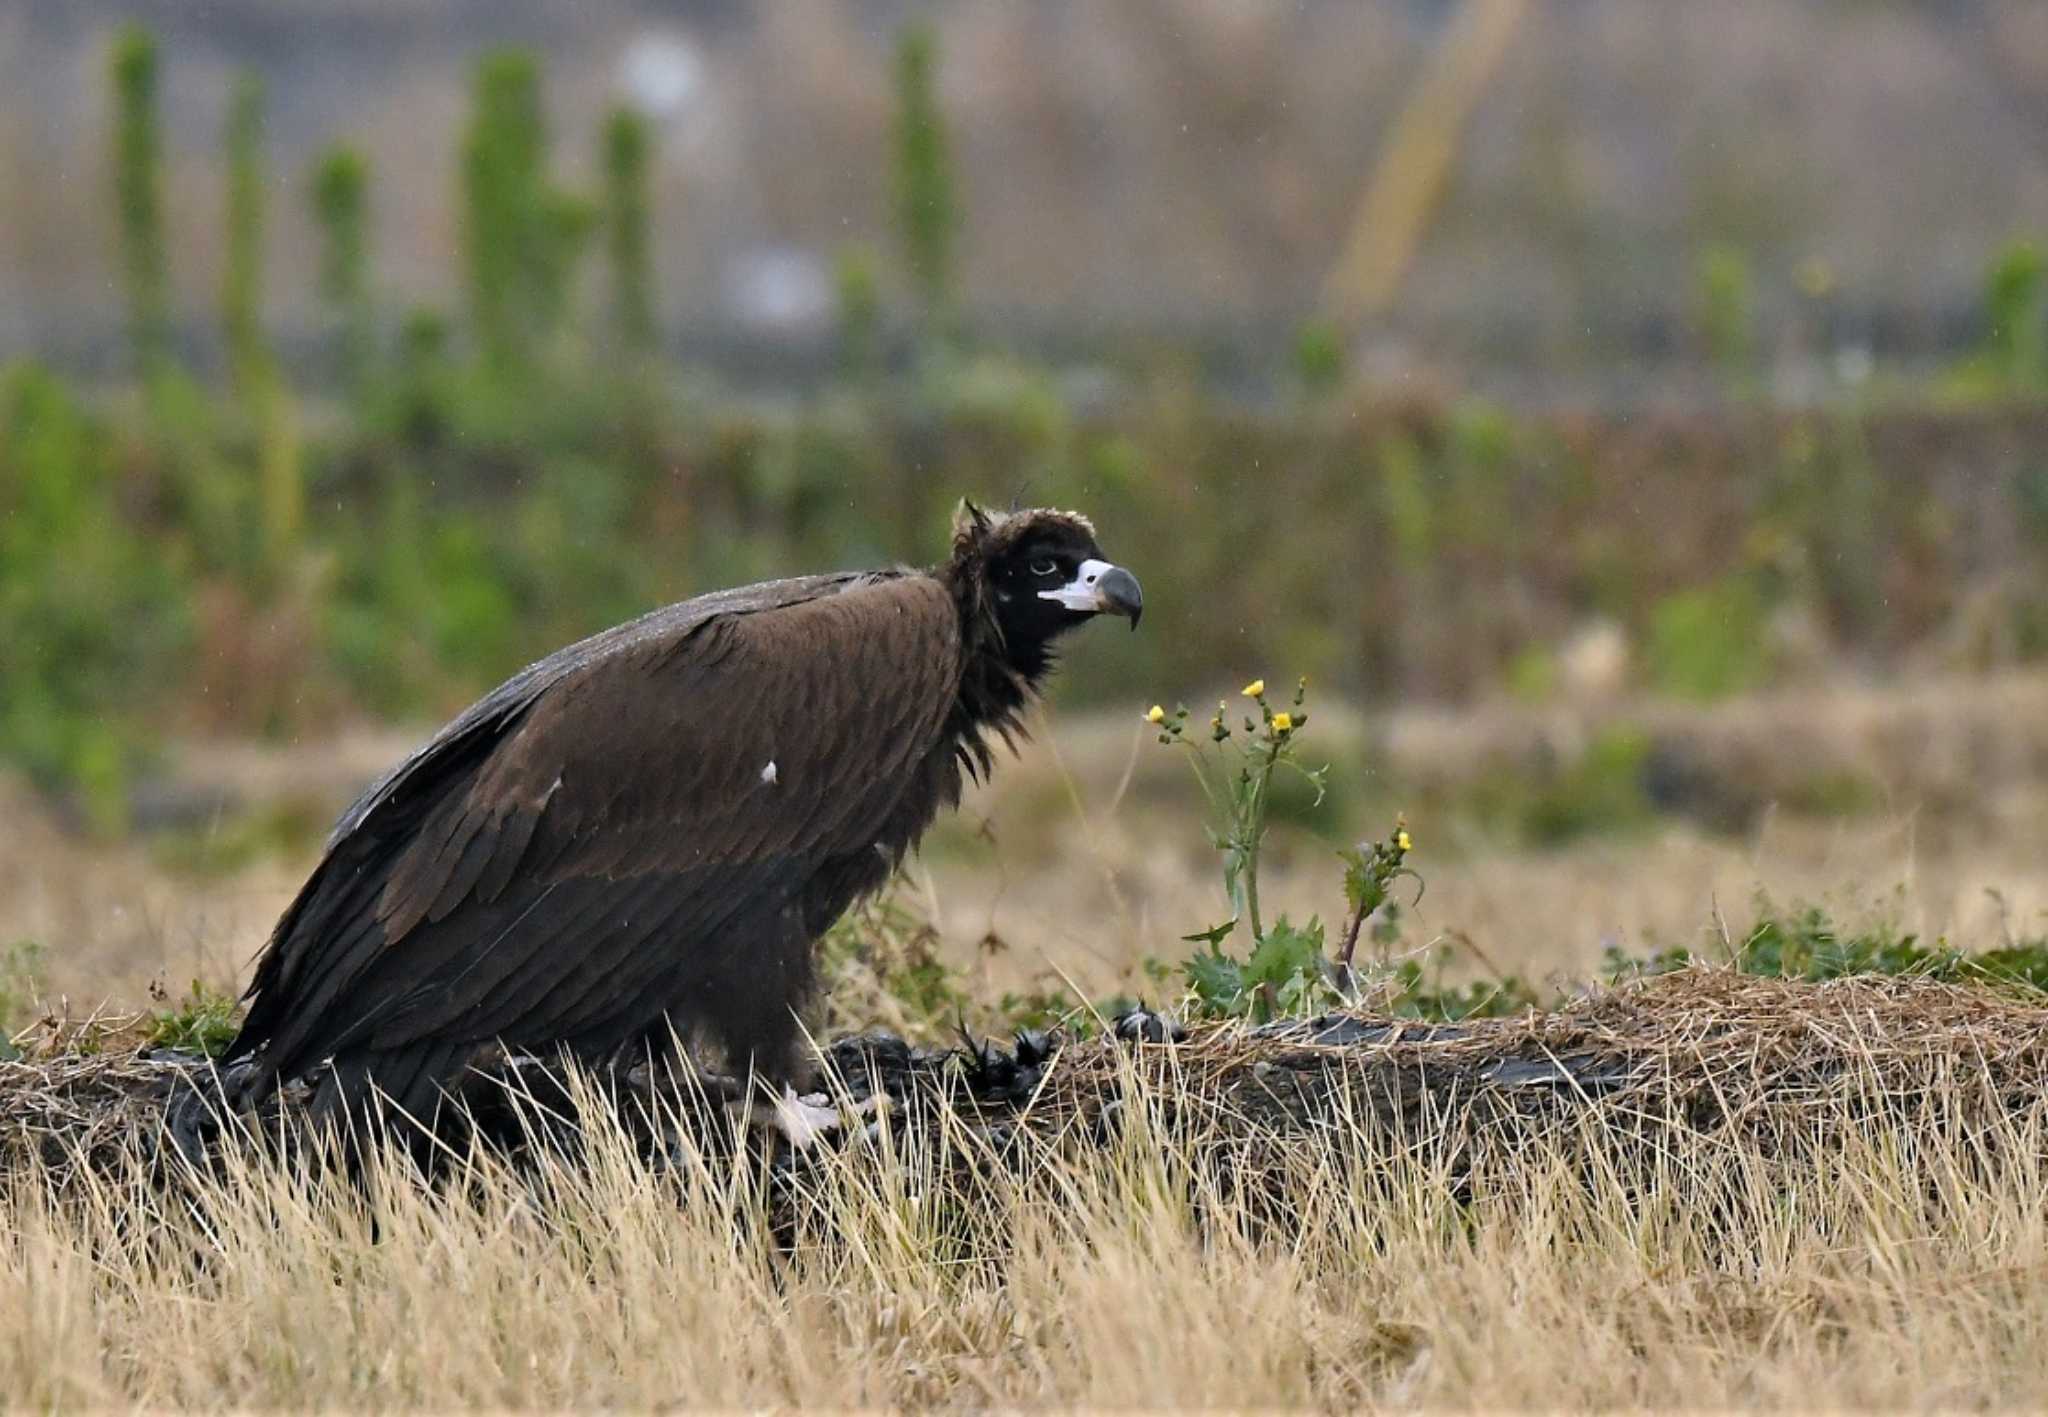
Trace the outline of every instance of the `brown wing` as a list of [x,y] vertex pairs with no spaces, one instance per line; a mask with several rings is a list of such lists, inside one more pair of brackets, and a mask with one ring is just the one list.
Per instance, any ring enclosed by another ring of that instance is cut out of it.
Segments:
[[787,905],[820,862],[867,848],[901,796],[911,770],[937,743],[959,679],[958,615],[944,589],[927,577],[909,576],[829,589],[768,607],[714,611],[673,632],[625,635],[549,678],[514,708],[470,712],[346,816],[320,874],[284,921],[257,973],[254,1008],[235,1053],[267,1043],[266,1070],[291,1075],[344,1048],[395,1048],[425,1040],[568,1039],[626,1008],[676,951],[718,949],[724,927]]

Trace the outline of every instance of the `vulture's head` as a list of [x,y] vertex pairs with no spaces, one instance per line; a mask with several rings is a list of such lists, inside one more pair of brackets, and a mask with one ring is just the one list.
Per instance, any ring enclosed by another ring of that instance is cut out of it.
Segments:
[[991,623],[1005,654],[1015,667],[1034,677],[1047,662],[1050,643],[1067,631],[1104,613],[1127,617],[1135,629],[1144,606],[1138,579],[1103,556],[1090,521],[1076,513],[1042,509],[993,514],[964,502],[955,523],[953,554],[945,573],[955,586]]

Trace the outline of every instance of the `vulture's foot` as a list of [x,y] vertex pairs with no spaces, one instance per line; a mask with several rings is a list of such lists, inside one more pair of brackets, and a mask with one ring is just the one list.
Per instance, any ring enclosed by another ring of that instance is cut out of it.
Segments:
[[812,1093],[799,1096],[792,1087],[786,1086],[781,1096],[770,1101],[755,1100],[746,1107],[745,1120],[749,1126],[780,1134],[795,1151],[809,1150],[824,1135],[842,1129],[849,1120],[877,1113],[885,1108],[888,1100],[885,1095],[877,1094],[843,1111],[830,1105],[825,1093]]
[[797,1152],[809,1149],[825,1134],[843,1125],[839,1112],[828,1105],[823,1094],[798,1095],[792,1087],[785,1086],[781,1095],[772,1099],[755,1098],[735,1106],[744,1108],[744,1120],[748,1126],[780,1134]]

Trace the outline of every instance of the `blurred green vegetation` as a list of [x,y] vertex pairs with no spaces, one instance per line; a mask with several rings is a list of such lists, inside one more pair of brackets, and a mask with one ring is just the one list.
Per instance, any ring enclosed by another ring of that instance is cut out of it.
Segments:
[[1534,847],[1556,847],[1594,835],[1638,830],[1652,823],[1654,812],[1645,784],[1651,749],[1650,739],[1636,729],[1620,726],[1595,735],[1580,755],[1559,762],[1543,774],[1504,772],[1490,774],[1473,787],[1462,806],[1478,823],[1503,840]]
[[1754,278],[1748,258],[1736,247],[1716,244],[1703,252],[1698,259],[1695,318],[1709,358],[1732,393],[1753,393],[1757,376]]
[[112,167],[125,291],[129,309],[130,336],[140,376],[151,377],[168,352],[167,272],[163,228],[163,183],[162,139],[157,115],[158,53],[154,38],[139,26],[128,25],[116,35],[110,51],[110,76],[116,110]]
[[1306,323],[1296,333],[1293,355],[1294,373],[1304,394],[1312,398],[1328,394],[1339,388],[1345,375],[1346,355],[1342,331],[1333,322],[1319,320]]
[[[261,327],[264,176],[261,89],[244,81],[225,129],[229,177],[222,303],[236,374],[215,387],[181,364],[167,337],[156,45],[130,28],[112,46],[112,203],[139,379],[131,390],[89,397],[31,363],[0,373],[0,754],[118,830],[127,782],[162,733],[188,728],[287,735],[348,714],[437,716],[549,649],[666,600],[764,576],[938,556],[957,497],[1080,506],[1148,586],[1145,633],[1079,640],[1057,692],[1073,700],[1124,700],[1134,682],[1201,702],[1248,660],[1300,667],[1337,692],[1364,699],[1579,693],[1569,642],[1589,620],[1617,625],[1631,651],[1617,686],[1705,698],[1769,684],[1814,649],[1873,663],[1934,643],[1995,584],[1994,625],[1969,641],[1980,665],[2048,655],[2048,412],[2042,396],[2043,282],[2036,248],[2020,242],[1989,257],[1983,377],[1965,388],[1873,386],[1822,408],[1776,409],[1758,398],[1692,412],[1513,412],[1469,397],[1372,393],[1351,380],[1342,332],[1305,321],[1277,378],[1301,396],[1259,411],[1207,398],[1170,357],[1114,371],[1118,397],[1075,402],[1059,376],[962,339],[953,323],[966,187],[952,165],[930,32],[911,29],[901,49],[893,185],[900,239],[891,253],[849,248],[838,260],[839,375],[794,406],[745,406],[649,356],[660,321],[652,280],[654,129],[622,113],[601,134],[594,194],[556,177],[537,63],[517,50],[484,57],[459,151],[468,300],[461,313],[388,308],[367,237],[377,175],[343,139],[302,179],[322,240],[320,293],[333,338],[332,384],[294,389],[274,369]],[[1639,763],[1618,740],[1532,800],[1498,804],[1527,837],[1551,841],[1639,808]],[[1754,370],[1747,264],[1730,248],[1701,261],[1702,336],[1733,379]]]
[[148,698],[178,683],[190,637],[194,583],[189,539],[152,536],[139,503],[151,493],[169,498],[159,478],[138,487],[125,439],[53,376],[32,366],[19,366],[0,376],[0,641],[9,658],[0,695],[0,750],[43,786],[76,788],[96,826],[111,830],[123,824],[125,782],[147,746]]
[[1733,575],[1711,584],[1683,589],[1663,597],[1651,608],[1646,649],[1649,679],[1658,689],[1681,697],[1712,699],[1759,686],[1768,675],[1764,606],[1749,579]]
[[914,24],[905,31],[898,46],[895,142],[895,194],[903,261],[921,303],[921,314],[929,331],[942,332],[952,313],[956,238],[961,219],[947,135],[936,97],[937,38],[929,24]]
[[1980,351],[1951,374],[1946,382],[1949,391],[1965,396],[1993,393],[2040,393],[2048,389],[2048,261],[2037,241],[2016,238],[1995,254],[1984,275],[1984,335]]
[[11,1038],[14,1033],[31,1022],[41,996],[43,947],[33,940],[16,940],[0,947],[0,1062],[16,1060],[22,1055]]
[[593,203],[555,184],[548,173],[549,146],[538,61],[526,51],[507,49],[488,54],[477,68],[473,114],[463,142],[464,250],[469,276],[470,319],[485,368],[497,378],[510,380],[534,374],[564,325],[577,262],[598,217]]
[[373,316],[367,290],[366,184],[367,163],[358,151],[345,145],[336,145],[314,165],[311,187],[311,206],[321,234],[320,294],[335,333],[338,372],[344,389],[359,390],[369,366],[374,343]]
[[260,79],[245,73],[238,78],[223,139],[228,161],[227,203],[224,218],[227,240],[221,294],[221,313],[232,378],[239,389],[248,390],[271,376],[263,326],[263,243],[267,182],[263,159],[264,92]]
[[287,799],[244,811],[223,813],[214,821],[156,832],[150,840],[151,856],[161,865],[193,877],[217,877],[233,873],[261,859],[283,855],[303,857],[317,851],[331,823],[328,812],[308,801]]
[[650,352],[655,343],[657,330],[651,256],[649,173],[651,138],[645,119],[623,107],[609,115],[604,134],[605,207],[604,216],[611,282],[613,340],[621,351],[638,356]]

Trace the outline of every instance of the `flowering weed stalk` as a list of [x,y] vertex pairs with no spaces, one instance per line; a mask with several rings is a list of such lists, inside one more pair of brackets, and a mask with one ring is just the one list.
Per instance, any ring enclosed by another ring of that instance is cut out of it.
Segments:
[[1416,882],[1418,901],[1424,884],[1420,875],[1404,863],[1414,844],[1403,817],[1397,817],[1393,832],[1386,840],[1361,842],[1338,853],[1344,865],[1343,884],[1348,910],[1337,966],[1348,987],[1356,944],[1362,926],[1384,908],[1385,912],[1374,932],[1376,942],[1385,947],[1400,935],[1400,904],[1392,898],[1393,883],[1405,877]]
[[1317,804],[1322,800],[1327,767],[1306,769],[1295,754],[1296,735],[1306,724],[1306,677],[1299,680],[1289,709],[1274,711],[1263,679],[1254,680],[1241,691],[1259,712],[1242,716],[1242,737],[1230,726],[1228,703],[1221,702],[1201,733],[1190,732],[1190,711],[1182,705],[1169,715],[1156,704],[1145,717],[1160,728],[1160,743],[1184,750],[1209,807],[1211,840],[1222,855],[1225,890],[1233,910],[1230,921],[1189,938],[1219,942],[1241,923],[1247,925],[1255,942],[1265,936],[1258,903],[1258,858],[1266,829],[1271,781],[1283,767],[1300,774],[1315,787]]
[[[1144,717],[1159,729],[1160,744],[1185,752],[1208,805],[1210,839],[1222,857],[1223,885],[1231,907],[1230,919],[1184,939],[1208,945],[1184,966],[1197,1011],[1212,1016],[1241,1016],[1260,1021],[1301,1014],[1356,996],[1349,962],[1360,927],[1388,900],[1393,881],[1415,873],[1403,864],[1412,844],[1401,822],[1390,841],[1364,843],[1343,853],[1348,914],[1341,961],[1333,963],[1324,956],[1324,929],[1318,917],[1298,926],[1281,916],[1268,928],[1259,908],[1259,864],[1274,778],[1283,771],[1297,772],[1315,788],[1315,804],[1323,800],[1328,767],[1305,767],[1297,750],[1307,721],[1305,677],[1283,707],[1276,708],[1261,678],[1241,690],[1257,711],[1242,713],[1240,732],[1225,701],[1203,726],[1194,725],[1185,705],[1170,713],[1156,704]],[[1223,944],[1242,927],[1250,934],[1251,951],[1243,960],[1224,952]]]

